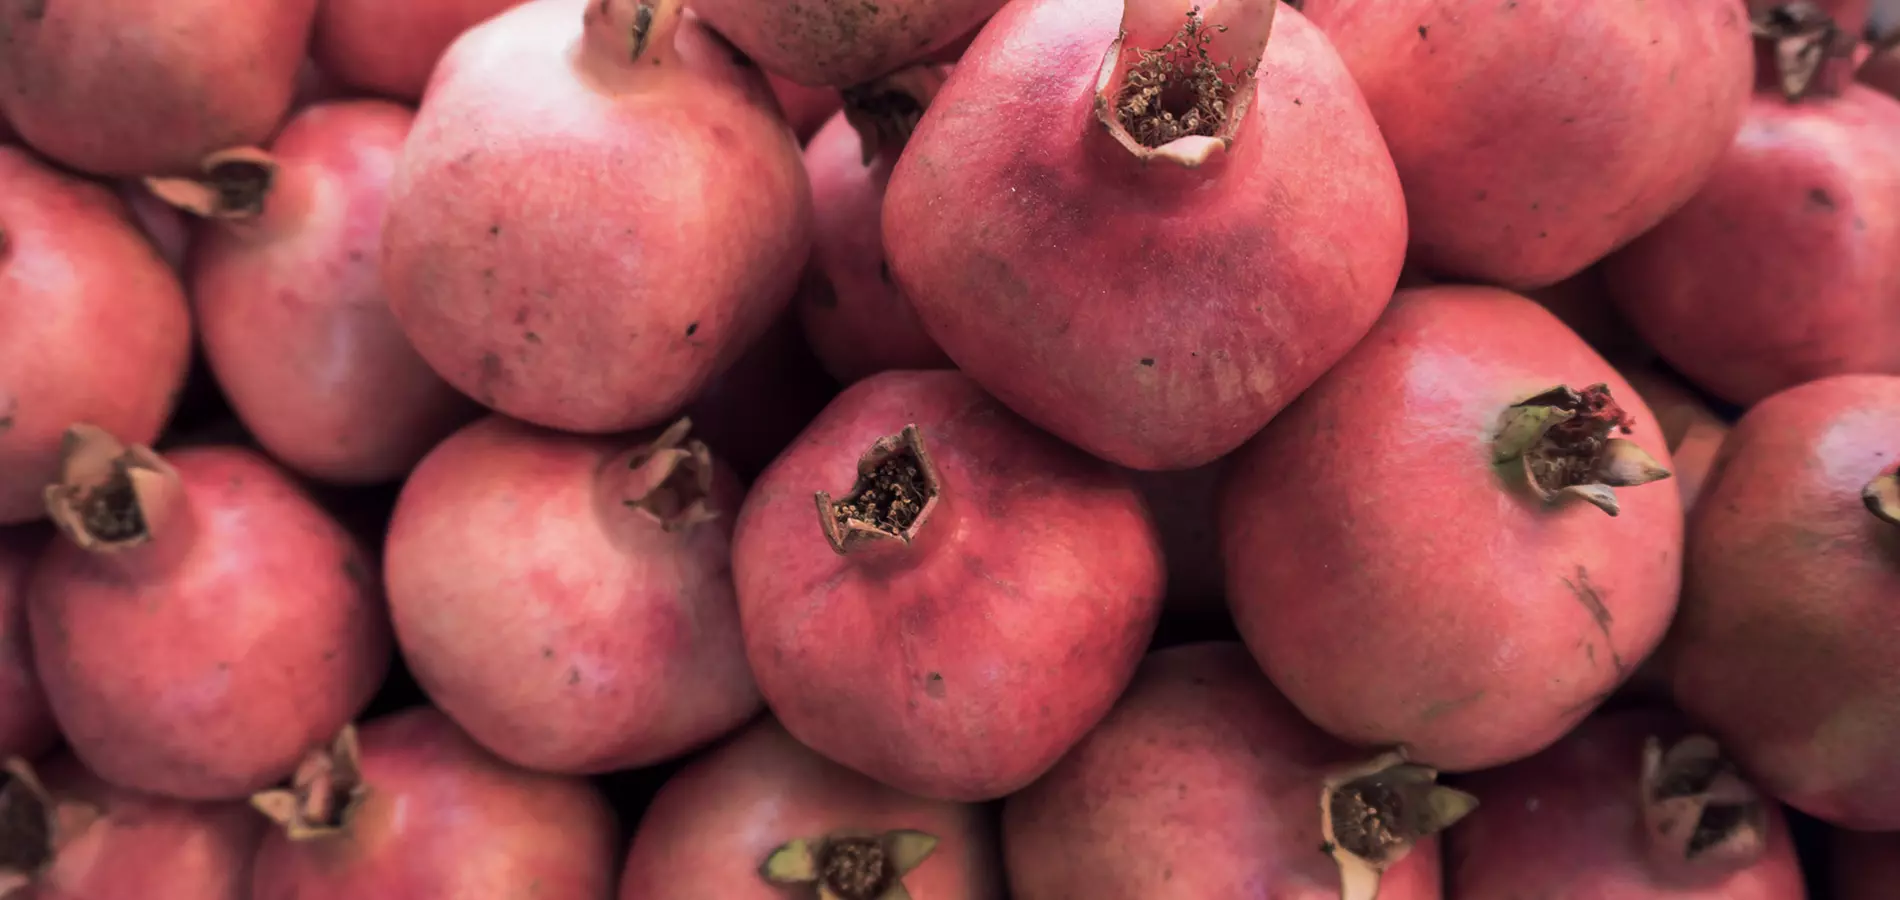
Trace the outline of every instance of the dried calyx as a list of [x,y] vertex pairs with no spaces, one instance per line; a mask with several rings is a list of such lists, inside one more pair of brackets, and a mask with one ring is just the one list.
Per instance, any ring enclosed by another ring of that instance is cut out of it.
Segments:
[[63,437],[61,482],[44,488],[44,502],[49,516],[67,537],[81,548],[98,552],[110,552],[147,543],[162,529],[165,518],[171,513],[180,487],[175,471],[161,458],[144,446],[124,444],[102,429],[84,424],[72,426]]
[[1750,4],[1752,33],[1763,50],[1757,54],[1760,64],[1765,67],[1767,80],[1776,85],[1788,101],[1798,101],[1811,96],[1830,96],[1838,93],[1842,81],[1852,77],[1845,72],[1857,43],[1856,36],[1841,29],[1821,5],[1810,0],[1793,0],[1789,2],[1767,2],[1756,0]]
[[1900,525],[1900,472],[1891,470],[1872,479],[1862,490],[1862,500],[1867,509],[1878,518],[1890,524]]
[[815,496],[821,527],[834,551],[843,555],[862,547],[895,543],[908,545],[916,538],[938,503],[941,489],[939,474],[915,423],[896,435],[879,438],[859,460],[857,478],[848,494],[835,500],[828,492],[820,491]]
[[239,148],[211,154],[201,164],[201,175],[194,177],[148,177],[144,183],[155,196],[177,208],[204,218],[223,220],[246,220],[261,215],[279,171],[278,163],[267,153],[255,148]]
[[1450,827],[1478,806],[1475,796],[1436,783],[1436,770],[1406,762],[1403,752],[1393,751],[1335,774],[1324,781],[1321,797],[1322,850],[1333,859],[1339,868],[1341,900],[1375,900],[1383,873],[1403,859],[1417,842]]
[[1756,862],[1766,850],[1770,817],[1760,794],[1747,782],[1710,737],[1695,735],[1678,740],[1665,749],[1659,739],[1651,736],[1644,746],[1640,787],[1647,850],[1652,863],[1672,879],[1690,882],[1716,879]]
[[621,498],[622,505],[650,517],[666,531],[679,532],[716,519],[719,514],[712,504],[714,466],[709,448],[702,441],[687,438],[691,428],[691,420],[682,417],[647,445],[632,452],[626,459],[628,495]]
[[591,0],[584,11],[584,32],[589,54],[610,67],[639,66],[643,68],[670,68],[677,58],[673,43],[684,6],[683,0]]
[[1494,447],[1494,461],[1521,473],[1544,502],[1553,504],[1567,496],[1581,497],[1613,517],[1621,511],[1613,488],[1638,486],[1670,477],[1671,473],[1634,442],[1612,434],[1630,434],[1633,418],[1615,403],[1606,384],[1593,384],[1580,392],[1565,386],[1555,387],[1508,407],[1502,415]]
[[359,743],[355,726],[345,727],[328,746],[313,749],[298,766],[288,788],[260,792],[251,797],[253,807],[284,829],[290,840],[299,841],[337,834],[346,830],[368,792],[361,775]]
[[55,801],[28,763],[16,757],[6,760],[0,770],[0,900],[33,895],[33,881],[56,859],[59,850],[98,819],[99,811],[90,805],[73,801]]
[[1279,0],[1216,0],[1210,7],[1186,7],[1173,0],[1125,0],[1121,34],[1107,52],[1098,80],[1095,102],[1097,118],[1123,147],[1143,161],[1161,159],[1190,169],[1204,164],[1232,142],[1254,97],[1257,69],[1265,50]]
[[778,847],[759,866],[760,877],[774,884],[814,886],[813,896],[821,900],[910,900],[911,896],[902,878],[923,863],[938,845],[938,837],[916,830],[893,830],[881,834],[855,831],[838,832],[818,838],[796,839]]
[[932,99],[947,77],[948,69],[942,66],[914,66],[865,84],[843,89],[843,111],[847,121],[860,136],[863,163],[868,166],[881,154],[894,159],[903,148]]

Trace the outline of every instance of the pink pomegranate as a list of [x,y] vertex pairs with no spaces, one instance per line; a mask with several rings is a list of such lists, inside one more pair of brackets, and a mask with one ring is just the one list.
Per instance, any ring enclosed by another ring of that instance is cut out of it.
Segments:
[[182,273],[190,247],[191,227],[186,218],[180,211],[151,194],[139,181],[127,179],[115,184],[115,192],[125,205],[132,221],[173,271]]
[[540,771],[587,774],[640,767],[676,756],[735,728],[757,712],[761,702],[745,660],[731,578],[730,535],[743,492],[734,477],[701,442],[689,438],[690,421],[629,440],[560,435],[492,416],[456,433],[430,453],[408,480],[390,523],[384,565],[396,634],[409,667],[430,698],[483,746],[512,763]]
[[144,792],[190,800],[237,799],[288,776],[302,754],[352,719],[374,694],[389,664],[390,637],[382,598],[362,549],[283,472],[252,451],[233,447],[199,447],[176,451],[167,459],[87,425],[76,425],[67,435],[60,482],[46,488],[46,507],[66,539],[54,542],[37,562],[28,588],[29,620],[37,667],[55,717],[77,758],[107,781]]
[[[1418,766],[1398,766],[1328,792],[1327,817],[1320,802],[1329,777],[1358,761],[1356,752],[1313,727],[1273,689],[1239,643],[1219,642],[1174,647],[1151,654],[1115,710],[1047,775],[1005,803],[1003,822],[1007,867],[1015,900],[1271,897],[1277,900],[1330,900],[1372,893],[1341,893],[1343,870],[1327,857],[1339,856],[1352,888],[1373,887],[1379,900],[1438,900],[1439,852],[1433,833],[1470,811],[1470,797],[1422,778]],[[1414,823],[1400,818],[1408,801],[1422,801],[1436,813]],[[1375,852],[1370,840],[1393,842]]]
[[923,330],[914,311],[895,284],[884,253],[881,217],[885,188],[906,139],[948,73],[943,67],[913,67],[877,82],[846,91],[847,108],[832,119],[808,144],[804,157],[814,196],[814,258],[797,306],[806,337],[829,374],[846,385],[872,373],[892,369],[950,368],[950,361]]
[[1652,364],[1623,367],[1622,372],[1655,415],[1668,447],[1673,464],[1674,479],[1686,512],[1693,510],[1731,427],[1695,391],[1666,369]]
[[692,9],[765,69],[797,84],[820,87],[848,88],[861,85],[915,63],[943,61],[947,51],[1004,5],[1002,0],[903,0],[881,3],[843,0],[692,0]]
[[841,109],[842,97],[837,89],[804,86],[767,71],[767,82],[786,120],[802,143],[809,141],[822,125]]
[[137,442],[154,440],[169,416],[185,378],[191,347],[189,310],[177,278],[133,224],[127,209],[108,189],[58,172],[19,148],[0,146],[0,525],[36,520],[44,514],[40,491],[58,478],[61,434],[73,421],[94,421]]
[[384,235],[384,281],[394,313],[420,353],[450,384],[509,416],[568,431],[613,432],[661,423],[676,413],[763,333],[790,298],[809,250],[810,196],[795,142],[761,76],[673,0],[534,0],[489,20],[460,37],[441,62],[395,177]]
[[419,898],[518,897],[540,900],[608,900],[613,889],[616,824],[599,791],[582,779],[524,771],[491,756],[435,709],[419,707],[350,727],[307,755],[287,789],[266,791],[251,798],[254,805],[276,823],[256,855],[252,900],[299,900],[328,897],[358,900],[415,900]]
[[808,886],[788,894],[785,885],[817,885],[830,900],[888,900],[910,896],[923,900],[1002,900],[1002,877],[990,816],[978,806],[912,797],[833,763],[793,739],[775,720],[765,718],[694,761],[667,781],[644,815],[632,844],[619,900],[679,897],[760,900],[812,895]]
[[788,309],[731,367],[712,379],[684,413],[694,424],[694,432],[747,482],[758,475],[838,392],[839,387],[823,370],[804,338],[793,311]]
[[239,803],[200,804],[150,797],[105,783],[66,755],[48,761],[38,772],[16,757],[7,761],[0,780],[0,890],[0,897],[40,900],[250,900],[249,885],[252,863],[264,822]]
[[1775,394],[1751,409],[1730,433],[1690,524],[1685,589],[1668,652],[1674,696],[1684,711],[1707,726],[1768,793],[1809,814],[1846,828],[1900,830],[1900,760],[1890,751],[1900,740],[1900,671],[1890,634],[1900,623],[1900,489],[1895,489],[1895,447],[1900,444],[1900,377],[1867,375],[1826,378]]
[[1668,476],[1669,457],[1655,418],[1616,371],[1546,310],[1519,295],[1480,286],[1437,286],[1402,291],[1368,338],[1233,459],[1222,502],[1221,527],[1230,605],[1242,635],[1273,681],[1314,723],[1355,744],[1403,746],[1417,762],[1456,772],[1486,768],[1529,756],[1558,739],[1612,692],[1658,644],[1674,610],[1680,578],[1683,513],[1671,485],[1636,487]]
[[354,89],[411,102],[420,99],[438,60],[456,37],[471,27],[521,2],[517,0],[422,0],[418,2],[389,3],[384,0],[323,0],[317,10],[311,53],[323,70]]
[[1888,833],[1838,831],[1831,836],[1832,853],[1833,897],[1837,900],[1886,900],[1893,895],[1895,885],[1900,883],[1900,851],[1900,836]]
[[732,563],[748,657],[766,701],[793,736],[837,762],[918,797],[990,800],[1018,790],[1044,772],[1106,713],[1130,679],[1156,623],[1165,575],[1155,527],[1127,476],[1054,440],[1015,417],[959,372],[882,372],[847,388],[753,486],[736,527]]
[[274,0],[264,3],[233,3],[228,0],[174,0],[159,5],[145,0],[92,0],[77,3],[52,0],[22,0],[0,4],[0,30],[7,51],[0,54],[0,108],[28,144],[66,166],[101,175],[138,176],[190,171],[204,155],[227,147],[257,143],[271,135],[288,108],[318,0]]
[[[1324,35],[1279,0],[1125,0],[1027,0],[1007,6],[981,33],[931,104],[891,176],[884,209],[884,237],[892,271],[931,336],[958,366],[1023,417],[1096,456],[1136,469],[1180,469],[1206,464],[1244,442],[1360,339],[1389,298],[1403,262],[1407,226],[1398,181],[1372,116]],[[1255,83],[1255,66],[1273,73]]]
[[400,478],[440,439],[473,416],[476,406],[437,377],[411,347],[393,318],[381,288],[378,256],[387,188],[413,117],[405,108],[381,101],[341,101],[303,107],[266,151],[247,148],[213,154],[198,177],[148,180],[157,195],[207,220],[200,227],[187,279],[204,351],[226,398],[261,446],[290,468],[323,481],[376,484]]
[[0,528],[0,760],[13,755],[33,759],[52,747],[58,737],[34,667],[27,626],[26,591],[30,568],[44,544],[44,536],[38,528]]
[[1613,5],[1550,0],[1447,6],[1432,0],[1307,0],[1305,12],[1333,41],[1373,110],[1405,186],[1412,253],[1422,265],[1451,277],[1526,288],[1552,284],[1574,275],[1659,222],[1691,198],[1742,124],[1752,62],[1747,11],[1741,0]]
[[1674,715],[1651,709],[1631,709],[1595,715],[1561,741],[1533,758],[1459,780],[1483,802],[1447,839],[1448,894],[1461,900],[1518,900],[1529,897],[1571,897],[1595,900],[1799,900],[1806,895],[1800,864],[1779,806],[1761,797],[1708,737],[1686,733]]
[[1639,332],[1678,372],[1718,397],[1745,407],[1783,388],[1835,374],[1861,372],[1900,373],[1900,157],[1891,151],[1900,138],[1900,101],[1853,83],[1833,96],[1817,78],[1810,94],[1793,101],[1778,93],[1758,92],[1745,125],[1705,186],[1686,207],[1607,262],[1607,275],[1613,294]]

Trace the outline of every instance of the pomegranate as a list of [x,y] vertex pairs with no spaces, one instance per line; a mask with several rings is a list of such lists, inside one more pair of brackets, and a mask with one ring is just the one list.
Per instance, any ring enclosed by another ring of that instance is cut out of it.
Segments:
[[1690,523],[1684,596],[1667,653],[1674,696],[1683,710],[1705,724],[1768,793],[1809,814],[1846,828],[1900,830],[1900,760],[1890,751],[1900,740],[1900,674],[1889,635],[1900,623],[1900,490],[1894,486],[1895,446],[1900,443],[1900,377],[1863,375],[1827,378],[1775,394],[1751,409],[1730,433]]
[[842,100],[840,92],[836,89],[807,87],[767,71],[766,76],[769,86],[779,104],[787,122],[793,129],[801,143],[807,142],[829,118],[841,108]]
[[1806,893],[1799,861],[1779,807],[1752,788],[1709,737],[1687,733],[1672,714],[1641,708],[1598,714],[1549,749],[1530,759],[1461,779],[1460,785],[1480,797],[1483,804],[1447,837],[1448,895],[1464,900],[1516,900],[1527,897],[1587,897],[1596,900],[1800,900]]
[[[1353,345],[1389,298],[1403,262],[1406,223],[1399,183],[1372,117],[1330,44],[1297,12],[1273,0],[1125,0],[1026,0],[1008,5],[979,35],[923,117],[890,179],[884,210],[885,247],[893,274],[931,336],[957,365],[1020,415],[1086,451],[1132,469],[1181,469],[1206,464],[1243,443]],[[1256,65],[1272,74],[1256,83]]]
[[[1217,642],[1180,646],[1150,654],[1116,709],[1046,776],[1007,801],[1003,815],[1004,845],[1012,893],[1017,900],[1064,900],[1068,898],[1271,897],[1280,900],[1330,900],[1341,897],[1388,900],[1436,900],[1440,896],[1438,848],[1432,835],[1471,810],[1470,795],[1433,784],[1427,771],[1403,765],[1322,795],[1329,776],[1353,762],[1353,751],[1310,725],[1273,689],[1239,643]],[[1410,802],[1427,811],[1415,822],[1400,817]],[[1379,855],[1367,844],[1372,840],[1392,842]],[[1322,834],[1329,822],[1340,832]],[[1327,854],[1341,858],[1337,871]]]
[[422,356],[451,384],[506,415],[571,432],[612,432],[660,423],[674,414],[760,335],[789,300],[809,251],[810,191],[795,142],[762,78],[674,0],[534,0],[491,19],[460,37],[441,62],[395,177],[384,234],[384,280],[395,315]]
[[198,804],[151,797],[104,783],[68,756],[61,755],[36,772],[17,757],[7,761],[0,775],[0,897],[28,900],[250,900],[248,881],[263,821],[239,803]]
[[1666,369],[1652,364],[1626,367],[1621,371],[1655,414],[1673,463],[1674,478],[1686,513],[1693,509],[1730,427],[1695,391]]
[[1333,40],[1376,117],[1403,182],[1410,219],[1411,251],[1418,262],[1446,276],[1522,288],[1544,286],[1569,278],[1647,230],[1689,200],[1741,126],[1752,63],[1747,12],[1741,0],[1707,0],[1627,6],[1538,0],[1469,6],[1440,4],[1435,0],[1307,0],[1306,13]]
[[233,3],[228,0],[178,0],[157,4],[142,0],[91,0],[77,3],[25,0],[0,4],[0,108],[26,143],[66,166],[101,175],[136,176],[189,171],[204,155],[227,147],[257,143],[269,136],[287,111],[318,0],[275,0],[263,3]]
[[583,779],[524,771],[489,755],[434,709],[418,707],[350,727],[306,756],[288,788],[261,792],[251,802],[279,826],[266,835],[256,857],[253,900],[344,897],[360,900],[466,897],[532,897],[538,900],[607,900],[613,889],[616,825],[603,797]]
[[47,509],[63,534],[38,560],[28,588],[28,617],[38,671],[56,719],[79,760],[109,782],[139,791],[190,800],[239,799],[290,774],[303,752],[353,718],[371,697],[388,668],[390,641],[384,605],[362,549],[285,474],[253,451],[232,447],[199,447],[176,451],[167,459],[86,424],[67,432],[60,482],[45,489]]
[[205,354],[227,399],[261,446],[290,468],[321,480],[370,484],[400,478],[439,440],[474,414],[475,405],[441,381],[412,349],[387,308],[377,263],[387,187],[413,116],[405,108],[383,101],[343,101],[306,106],[293,117],[268,151],[245,148],[211,155],[200,177],[148,180],[157,195],[208,220],[201,228],[187,278]]
[[1900,883],[1900,844],[1900,836],[1888,833],[1837,832],[1832,835],[1832,871],[1834,892],[1830,895],[1838,900],[1886,900],[1891,897],[1896,883]]
[[58,478],[60,435],[73,421],[90,420],[136,441],[153,440],[167,420],[186,375],[191,343],[188,304],[176,277],[134,226],[124,205],[106,188],[59,173],[18,148],[0,146],[0,526],[42,517],[41,489]]
[[[1155,527],[1127,476],[1056,441],[1013,416],[959,372],[881,372],[844,390],[754,485],[736,525],[732,563],[748,658],[767,702],[791,734],[823,755],[893,787],[923,797],[972,801],[997,798],[1031,783],[1099,720],[1126,686],[1155,627],[1165,575]],[[840,497],[818,490],[815,523],[810,491],[848,484]]]
[[183,272],[190,245],[191,228],[184,215],[146,190],[140,182],[127,179],[115,185],[115,191],[129,213],[132,221],[174,272]]
[[[1900,139],[1900,101],[1853,83],[1836,91],[1826,69],[1849,64],[1831,57],[1817,76],[1798,60],[1783,69],[1799,99],[1764,90],[1753,99],[1746,124],[1705,186],[1686,207],[1607,262],[1607,275],[1613,294],[1639,332],[1683,376],[1722,399],[1745,406],[1786,387],[1842,372],[1900,372],[1900,210],[1900,157],[1890,151]],[[1777,44],[1820,55],[1832,52],[1814,44],[1832,32],[1822,25],[1770,21],[1766,26],[1788,32]]]
[[820,130],[805,150],[805,163],[814,194],[814,258],[797,306],[806,337],[829,374],[846,385],[875,372],[891,369],[950,368],[950,361],[923,330],[916,315],[895,284],[884,254],[881,217],[885,186],[906,139],[948,72],[942,67],[913,67],[890,77],[845,92],[847,108]]
[[325,0],[318,6],[310,51],[322,70],[354,89],[407,101],[419,100],[439,59],[455,38],[471,27],[521,2],[517,0],[424,0],[420,2],[391,3],[380,0]]
[[692,0],[692,9],[767,70],[795,83],[817,87],[848,88],[864,84],[914,63],[942,61],[973,30],[1004,5],[1003,0],[908,0],[880,3],[845,0]]
[[1232,460],[1220,512],[1229,601],[1241,634],[1276,685],[1316,724],[1356,744],[1404,746],[1417,762],[1456,772],[1491,767],[1531,755],[1558,739],[1612,692],[1659,642],[1674,610],[1680,578],[1683,514],[1671,485],[1622,491],[1668,476],[1668,454],[1654,417],[1616,371],[1546,310],[1525,298],[1491,287],[1437,286],[1402,291],[1370,336]]
[[58,735],[35,670],[28,635],[25,600],[29,570],[45,541],[39,529],[0,528],[0,759],[11,756],[34,758],[52,747]]
[[977,806],[912,797],[837,765],[809,750],[768,717],[750,726],[669,778],[655,797],[635,833],[620,893],[621,900],[679,897],[762,900],[812,896],[811,892],[788,894],[782,884],[818,884],[819,896],[835,900],[1001,900],[1003,879],[989,815]]
[[706,445],[689,437],[689,421],[630,441],[560,435],[492,416],[457,433],[433,450],[408,480],[390,523],[384,565],[396,635],[410,669],[432,700],[483,746],[512,763],[540,771],[587,774],[639,767],[676,756],[733,729],[758,712],[761,700],[746,665],[731,577],[730,530],[743,493],[731,471],[715,463]]
[[838,385],[825,373],[811,351],[791,310],[787,310],[731,367],[713,379],[685,412],[694,424],[694,431],[749,484],[802,430],[838,391]]

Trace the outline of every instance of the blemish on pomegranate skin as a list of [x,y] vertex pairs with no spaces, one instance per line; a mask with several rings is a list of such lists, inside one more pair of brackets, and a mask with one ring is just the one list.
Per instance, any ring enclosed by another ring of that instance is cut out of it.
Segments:
[[21,7],[22,14],[26,21],[37,22],[43,19],[46,13],[49,0],[25,0]]
[[696,322],[691,322],[687,327],[685,331],[686,336],[690,337],[694,335],[698,329],[700,323]]
[[926,693],[933,698],[941,698],[945,696],[946,690],[943,676],[936,672],[930,672],[926,680]]
[[1829,193],[1822,187],[1810,188],[1807,196],[1808,202],[1813,207],[1824,210],[1831,211],[1836,208],[1836,203]]
[[1138,362],[1145,367],[1153,367],[1156,361],[1152,358],[1143,358]]

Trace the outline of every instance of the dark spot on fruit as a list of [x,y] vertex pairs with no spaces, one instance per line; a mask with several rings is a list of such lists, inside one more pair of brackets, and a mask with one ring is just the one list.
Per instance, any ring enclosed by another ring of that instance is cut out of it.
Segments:
[[691,322],[686,328],[685,332],[686,336],[690,337],[694,335],[699,327],[699,323],[695,322]]
[[502,359],[495,352],[485,352],[480,359],[478,381],[478,392],[486,404],[493,405],[495,397],[494,389],[495,383],[506,377]]
[[1548,238],[1548,232],[1540,230],[1538,237],[1541,239]]
[[216,670],[221,673],[228,673],[231,664],[227,661],[220,661],[216,663]]
[[325,651],[321,656],[321,660],[324,662],[330,662],[335,660],[339,651],[332,649]]
[[1303,105],[1301,98],[1296,97],[1293,100],[1294,105],[1298,106]]
[[1576,580],[1565,578],[1564,582],[1580,605],[1588,612],[1611,652],[1612,662],[1619,675],[1625,671],[1625,663],[1616,648],[1610,630],[1614,617],[1597,590],[1590,582],[1586,567],[1579,565],[1576,569]]
[[1145,367],[1153,367],[1156,361],[1152,358],[1143,358],[1138,362]]
[[736,132],[722,124],[715,123],[712,129],[713,138],[716,144],[722,147],[732,146],[737,140]]
[[880,260],[879,265],[879,277],[885,285],[890,286],[894,285],[893,277],[887,260]]
[[549,659],[553,657],[554,653],[553,647],[545,646],[541,650],[542,658]]
[[492,267],[487,267],[482,270],[481,275],[485,280],[491,281],[495,279],[496,275],[496,270]]
[[1564,116],[1561,120],[1561,124],[1567,125],[1576,123],[1576,117],[1572,116]]
[[349,261],[353,263],[362,263],[365,259],[365,254],[360,250],[352,250],[348,255]]
[[21,5],[22,14],[26,21],[35,22],[42,20],[45,16],[49,0],[25,0]]
[[523,336],[525,341],[532,344],[541,344],[541,337],[535,331],[526,331]]
[[946,692],[943,675],[936,672],[930,672],[926,680],[926,693],[933,698],[942,698]]
[[1536,201],[1532,201],[1529,208],[1533,211],[1540,210],[1540,203]]
[[1428,39],[1429,26],[1425,25],[1420,25],[1416,28],[1421,40]]
[[1484,189],[1481,189],[1475,192],[1474,199],[1480,202],[1484,201],[1488,199],[1488,191]]
[[1827,210],[1832,210],[1836,208],[1836,202],[1824,188],[1816,187],[1810,189],[1807,196],[1808,202],[1815,207]]
[[502,228],[500,224],[494,224],[489,227],[488,234],[492,237],[497,237],[501,234]]
[[581,677],[577,667],[570,667],[567,682],[570,685],[577,685],[580,681]]

